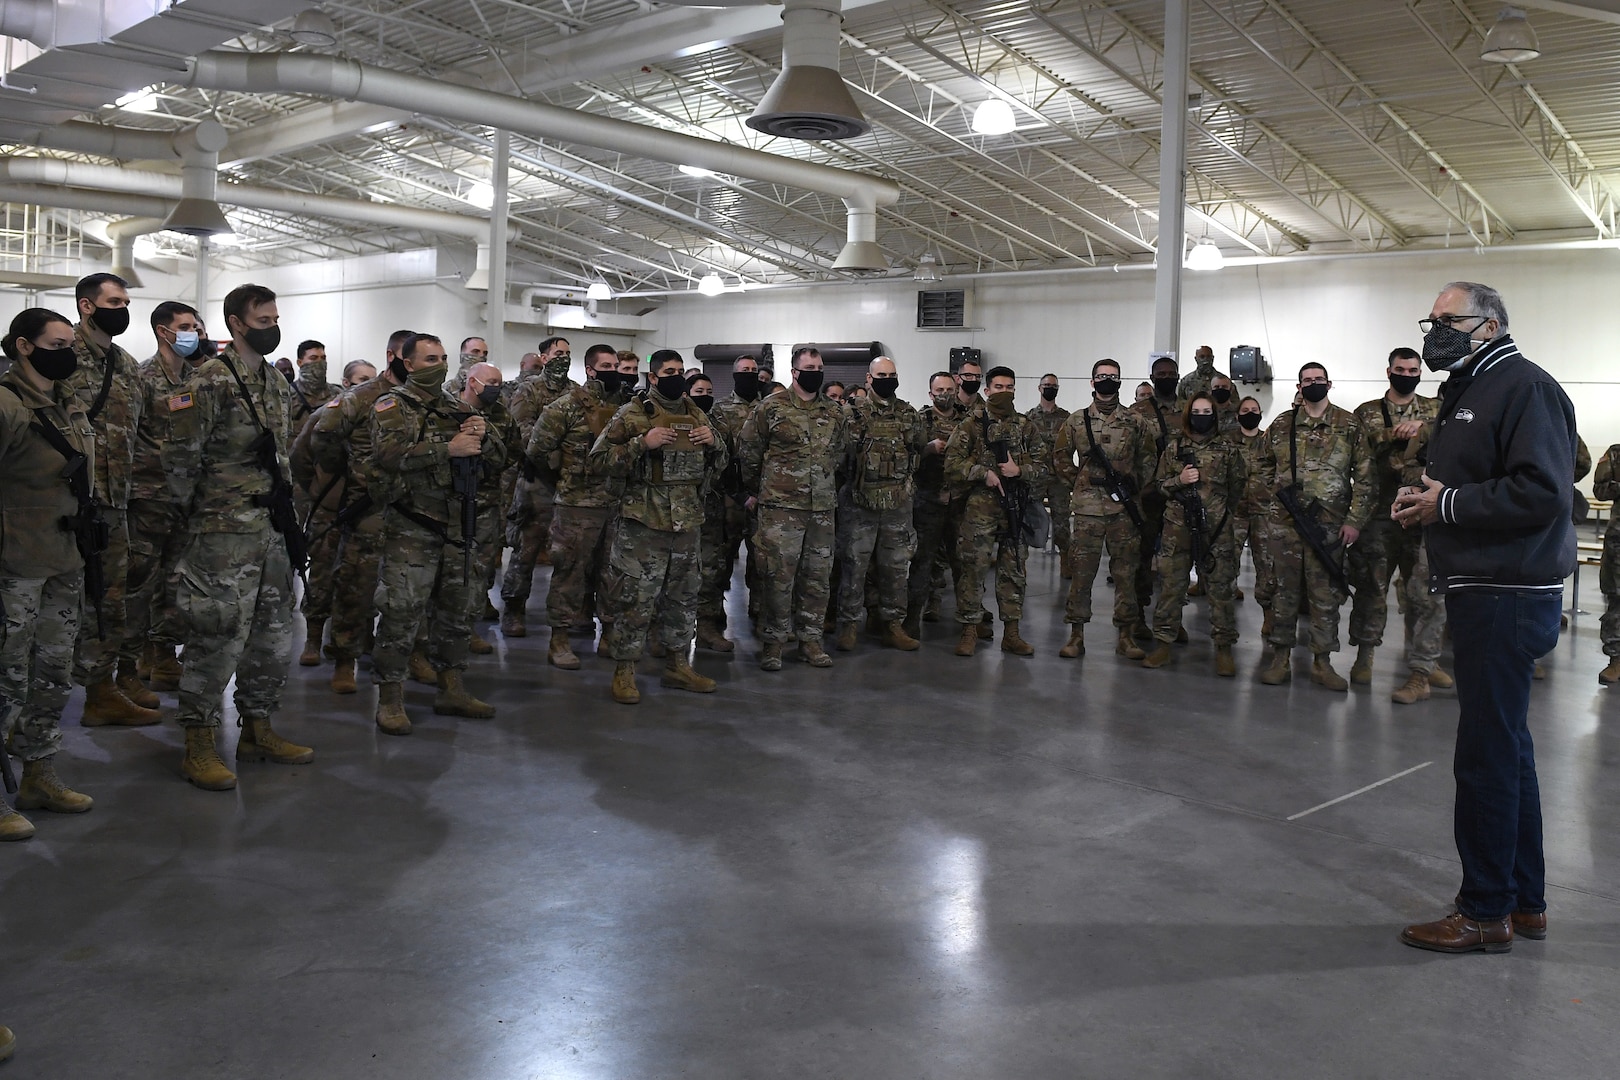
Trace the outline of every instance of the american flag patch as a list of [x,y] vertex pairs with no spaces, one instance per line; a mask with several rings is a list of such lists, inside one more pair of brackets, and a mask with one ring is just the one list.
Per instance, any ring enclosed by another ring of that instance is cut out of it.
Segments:
[[170,412],[179,411],[192,407],[194,404],[194,399],[192,393],[185,393],[170,397],[168,400],[168,408]]
[[390,396],[380,399],[374,407],[375,412],[382,412],[396,407],[398,403],[397,399]]

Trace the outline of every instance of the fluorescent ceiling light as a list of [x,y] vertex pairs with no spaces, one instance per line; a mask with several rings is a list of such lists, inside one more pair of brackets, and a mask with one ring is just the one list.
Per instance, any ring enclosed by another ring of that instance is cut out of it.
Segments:
[[1206,239],[1197,242],[1189,254],[1185,263],[1186,268],[1194,271],[1219,270],[1224,266],[1224,256],[1215,244]]
[[115,102],[115,106],[126,111],[141,113],[155,112],[158,107],[158,100],[156,94],[149,89],[143,89],[122,95]]
[[588,300],[599,301],[612,299],[612,292],[606,281],[596,281],[589,284],[586,294]]
[[487,210],[492,208],[494,200],[494,193],[491,185],[483,182],[474,182],[467,190],[463,197],[468,203],[478,208]]
[[720,294],[726,290],[719,273],[711,272],[702,277],[698,283],[698,290],[702,295],[712,297]]
[[316,47],[327,47],[337,44],[337,29],[332,17],[316,8],[311,8],[297,14],[287,36],[297,43]]
[[1010,133],[1016,129],[1016,121],[1011,106],[1005,101],[999,98],[990,98],[978,105],[973,114],[970,128],[976,133],[988,135],[1000,135]]
[[918,283],[937,284],[943,279],[933,254],[924,254],[920,258],[913,275],[913,281]]
[[701,178],[713,177],[718,174],[712,170],[697,166],[681,164],[677,166],[679,172],[689,176]]
[[1496,23],[1487,34],[1482,47],[1481,60],[1504,64],[1519,63],[1535,59],[1541,55],[1538,39],[1523,10],[1508,5],[1503,8]]

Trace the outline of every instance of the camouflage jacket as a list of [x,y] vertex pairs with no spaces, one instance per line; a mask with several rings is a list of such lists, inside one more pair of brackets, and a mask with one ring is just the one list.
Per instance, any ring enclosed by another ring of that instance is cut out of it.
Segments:
[[478,489],[478,505],[480,510],[497,509],[504,513],[507,505],[507,487],[505,480],[511,462],[520,454],[523,445],[518,427],[506,405],[498,399],[489,407],[477,407],[476,411],[486,419],[488,432],[498,440],[503,448],[505,461],[500,465],[496,465],[487,450],[481,462]]
[[[385,372],[340,394],[317,412],[311,438],[312,454],[316,468],[313,486],[319,493],[336,475],[344,478],[328,499],[338,498],[341,506],[350,505],[364,493],[376,478],[372,466],[372,433],[369,417],[376,402],[395,386]],[[378,497],[375,509],[380,510],[382,500]]]
[[520,435],[526,444],[543,409],[578,385],[565,375],[559,380],[542,371],[521,374],[514,384],[510,397],[506,402],[508,410],[518,426]]
[[718,435],[724,438],[729,456],[728,466],[716,486],[716,491],[735,502],[740,501],[745,497],[741,482],[739,451],[738,442],[747,419],[760,399],[750,402],[733,393],[716,402],[710,412],[711,423]]
[[923,429],[921,416],[913,406],[897,397],[884,399],[874,394],[865,399],[856,399],[849,408],[851,460],[848,469],[852,499],[855,506],[881,511],[908,508],[912,505],[915,473],[922,459]]
[[79,505],[63,475],[65,460],[33,426],[48,423],[86,458],[90,475],[95,475],[96,439],[81,402],[66,380],[56,383],[48,395],[31,386],[15,366],[0,376],[0,576],[39,580],[73,572],[84,565],[73,536],[60,522],[77,514]]
[[292,405],[293,428],[295,433],[301,429],[311,415],[340,394],[342,388],[329,382],[322,375],[318,380],[301,369],[298,377],[291,385],[293,390]]
[[[1620,494],[1620,444],[1611,445],[1596,465],[1593,486],[1593,498],[1613,502]],[[1605,536],[1609,538],[1620,537],[1620,521],[1611,508]]]
[[95,493],[100,500],[115,508],[126,508],[129,502],[136,441],[144,400],[136,363],[115,341],[105,352],[89,341],[82,324],[74,328],[74,349],[78,362],[76,370],[63,382],[77,397],[88,414],[98,398],[110,363],[112,374],[109,391],[99,414],[89,419],[96,436],[96,454]]
[[1385,395],[1359,406],[1353,413],[1361,426],[1368,452],[1372,456],[1376,483],[1375,506],[1387,510],[1391,505],[1401,484],[1398,453],[1405,448],[1405,440],[1396,440],[1392,430],[1406,420],[1431,421],[1438,415],[1439,399],[1416,396],[1406,405],[1392,404]]
[[[1196,490],[1201,500],[1210,530],[1219,532],[1238,510],[1246,485],[1248,473],[1241,448],[1216,432],[1202,439],[1186,434],[1173,435],[1158,464],[1159,488],[1166,498],[1165,523],[1187,524],[1181,497],[1190,490]],[[1190,486],[1181,484],[1180,473],[1186,463],[1181,459],[1188,451],[1192,454],[1200,474],[1199,483]]]
[[741,479],[744,489],[757,494],[761,506],[798,510],[825,512],[837,509],[836,474],[849,446],[849,414],[843,405],[820,394],[805,402],[795,391],[789,390],[761,401],[746,421],[738,441]]
[[[378,397],[370,410],[372,465],[378,479],[371,496],[377,500],[379,489],[386,496],[381,501],[395,510],[430,519],[445,528],[447,536],[459,536],[460,505],[453,492],[453,469],[448,447],[464,421],[475,413],[463,403],[440,390],[428,391],[407,382]],[[487,425],[478,460],[481,486],[486,475],[498,476],[506,464],[508,451],[494,425]]]
[[[599,478],[616,480],[623,487],[619,505],[621,515],[660,532],[695,532],[702,526],[704,496],[709,484],[718,478],[728,459],[724,439],[717,437],[709,447],[694,445],[686,432],[711,426],[707,415],[687,397],[672,402],[653,391],[618,408],[589,451],[590,470]],[[656,427],[672,427],[682,434],[680,440],[657,450],[648,451],[643,436]]]
[[1168,444],[1171,437],[1181,429],[1181,412],[1180,401],[1167,403],[1155,396],[1145,401],[1131,405],[1130,411],[1142,420],[1154,441],[1154,461],[1156,466],[1158,456]]
[[1178,403],[1184,404],[1198,393],[1207,393],[1211,388],[1213,380],[1219,372],[1212,361],[1207,367],[1195,365],[1194,369],[1182,377],[1177,388]]
[[[1279,415],[1267,429],[1265,451],[1260,460],[1261,475],[1266,488],[1274,492],[1294,481],[1291,465],[1291,437],[1297,428],[1297,473],[1305,505],[1318,500],[1324,513],[1323,526],[1343,524],[1358,529],[1365,528],[1374,510],[1377,488],[1372,459],[1361,424],[1352,413],[1330,403],[1322,419],[1312,419],[1301,406]],[[1279,502],[1274,511],[1275,520],[1286,524],[1292,520]]]
[[253,533],[270,528],[269,511],[258,502],[272,491],[272,479],[251,447],[265,429],[273,435],[282,475],[288,475],[292,433],[290,419],[292,391],[286,379],[266,360],[251,369],[231,345],[196,368],[194,379],[198,419],[195,438],[185,451],[195,455],[190,466],[196,477],[188,500],[193,531],[211,533]]
[[1157,458],[1153,434],[1135,411],[1117,405],[1105,414],[1095,401],[1085,409],[1072,413],[1058,433],[1052,452],[1052,469],[1071,489],[1070,509],[1073,514],[1106,517],[1126,512],[1125,504],[1114,500],[1107,481],[1107,473],[1091,458],[1092,439],[1120,478],[1126,481],[1135,497],[1151,483]]
[[1266,485],[1261,472],[1261,463],[1266,451],[1265,431],[1261,431],[1252,436],[1246,436],[1240,431],[1223,436],[1237,448],[1244,460],[1246,481],[1243,494],[1234,510],[1236,514],[1246,517],[1272,513],[1273,492]]
[[[1045,411],[1038,405],[1024,414],[1035,426],[1047,447],[1056,445],[1057,436],[1070,414],[1068,410],[1056,405],[1049,413]],[[1060,478],[1048,471],[1048,481],[1057,482]]]
[[944,452],[932,453],[926,447],[935,440],[947,443],[965,414],[958,406],[946,411],[931,403],[919,411],[924,447],[916,476],[916,501],[943,504],[950,502],[953,493],[945,478]]
[[625,400],[603,397],[601,383],[593,379],[582,386],[575,386],[543,408],[532,428],[526,446],[526,453],[533,468],[555,474],[556,503],[576,507],[607,507],[618,504],[622,490],[622,477],[593,475],[588,468],[592,446]]
[[180,378],[171,378],[160,357],[155,355],[139,365],[138,374],[143,394],[142,414],[137,430],[130,493],[130,499],[176,504],[189,495],[197,477],[190,471],[197,465],[195,456],[186,450],[197,438],[200,413],[196,406],[195,366],[182,358]]
[[1009,457],[1020,468],[1019,478],[1032,488],[1038,487],[1047,475],[1050,452],[1035,426],[1023,415],[1016,413],[999,418],[992,415],[986,406],[980,404],[959,424],[949,439],[945,455],[946,481],[958,490],[965,491],[970,511],[977,502],[986,513],[991,504],[999,514],[999,495],[985,483],[985,474],[998,469],[997,444],[1004,443]]

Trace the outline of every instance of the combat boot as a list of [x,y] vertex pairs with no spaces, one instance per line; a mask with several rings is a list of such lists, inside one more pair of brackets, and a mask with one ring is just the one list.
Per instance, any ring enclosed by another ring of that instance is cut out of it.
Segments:
[[[611,689],[613,700],[622,704],[635,704],[639,702],[640,695],[635,678],[635,662],[622,659],[616,663]],[[781,646],[776,646],[779,655]],[[778,668],[781,660],[778,655]]]
[[161,704],[160,698],[145,685],[126,660],[120,660],[118,666],[118,670],[114,684],[125,697],[139,707],[150,710],[158,709]]
[[403,706],[403,684],[398,681],[378,684],[378,699],[375,717],[376,726],[385,733],[392,735],[408,735],[413,728]]
[[956,655],[964,657],[974,656],[979,638],[979,628],[975,624],[963,624],[960,640],[954,650]]
[[334,693],[346,695],[357,693],[357,687],[355,673],[355,661],[352,657],[334,660],[334,669],[330,682],[330,688]]
[[667,657],[668,653],[667,647],[659,640],[655,637],[648,639],[647,646],[647,653],[652,657],[656,659],[663,659]]
[[1348,691],[1349,683],[1332,668],[1330,654],[1323,653],[1315,655],[1310,676],[1311,681],[1327,689],[1340,692]]
[[1146,655],[1143,649],[1137,644],[1130,628],[1125,628],[1120,631],[1116,646],[1116,654],[1132,660],[1142,660]]
[[835,643],[838,650],[848,652],[856,648],[858,627],[856,622],[844,622],[839,624]]
[[278,764],[304,764],[312,761],[315,755],[314,749],[291,742],[275,732],[269,718],[242,719],[239,739],[235,753],[236,761],[266,761]]
[[579,658],[572,650],[565,631],[560,628],[554,628],[551,633],[548,649],[548,662],[562,670],[578,670],[581,665]]
[[1171,650],[1168,643],[1158,642],[1152,650],[1146,654],[1141,663],[1144,668],[1156,669],[1168,665],[1171,659]]
[[117,687],[111,678],[102,680],[87,688],[85,705],[81,717],[81,725],[87,727],[114,726],[143,726],[158,723],[161,714],[155,709],[144,708],[130,701]]
[[913,636],[907,633],[906,629],[899,621],[891,621],[886,624],[882,639],[882,644],[887,647],[902,651],[916,651],[920,646],[920,642]]
[[978,639],[986,641],[990,641],[994,639],[993,618],[987,611],[982,616],[977,629]]
[[1392,693],[1392,702],[1403,704],[1409,704],[1428,699],[1431,695],[1429,677],[1424,672],[1412,671],[1406,683]]
[[149,641],[143,648],[136,665],[136,677],[144,681],[150,679],[153,666],[157,658],[157,646]]
[[1000,650],[1019,656],[1033,656],[1035,651],[1032,645],[1023,640],[1020,635],[1020,620],[1005,620]]
[[494,653],[494,647],[474,629],[470,632],[469,643],[469,652],[474,655],[488,655]]
[[301,666],[318,666],[322,661],[321,647],[326,623],[326,619],[310,619],[306,621],[307,630],[306,639],[298,661]]
[[1273,646],[1269,666],[1259,675],[1259,681],[1266,685],[1280,685],[1288,683],[1291,679],[1291,648]]
[[439,691],[435,697],[433,708],[434,714],[456,716],[473,719],[492,719],[496,714],[495,707],[471,695],[464,687],[462,673],[459,669],[450,668],[439,672],[438,679]]
[[833,662],[830,656],[826,653],[820,640],[800,641],[800,656],[803,661],[816,668],[827,668],[832,666]]
[[770,672],[780,671],[782,667],[782,644],[768,642],[763,644],[759,667],[763,670]]
[[172,646],[155,646],[154,650],[155,660],[152,666],[149,682],[151,689],[161,691],[173,691],[178,690],[183,672],[183,667]]
[[527,632],[523,612],[509,609],[500,616],[500,630],[503,636],[509,638],[526,636]]
[[1059,656],[1063,658],[1074,658],[1084,655],[1085,651],[1084,638],[1084,625],[1076,623],[1071,625],[1067,642],[1059,649]]
[[479,617],[480,621],[493,622],[498,621],[502,615],[486,594],[484,600],[483,611]]
[[696,641],[697,647],[711,651],[726,653],[732,653],[735,649],[735,643],[728,639],[721,628],[711,623],[700,623],[697,630]]
[[1535,680],[1544,680],[1546,677],[1546,671],[1544,665],[1539,661],[1533,666],[1532,677]]
[[1452,676],[1437,665],[1428,675],[1428,683],[1432,688],[1445,689],[1451,689],[1456,685]]
[[1270,607],[1265,607],[1264,612],[1261,633],[1262,638],[1269,639],[1273,626],[1273,615]]
[[1218,677],[1236,677],[1236,666],[1231,647],[1227,645],[1216,646],[1215,657],[1215,671]]
[[697,693],[713,693],[717,688],[717,682],[694,671],[686,657],[670,657],[666,664],[660,680],[662,686]]
[[0,842],[25,840],[35,835],[35,828],[29,820],[0,798]]
[[1599,682],[1610,686],[1620,680],[1620,656],[1611,657],[1606,667],[1598,674]]
[[433,666],[425,654],[419,651],[413,651],[409,659],[409,675],[412,680],[422,684],[437,687],[439,683],[439,673]]
[[1371,645],[1363,644],[1358,647],[1357,657],[1351,669],[1349,681],[1362,685],[1369,685],[1372,680],[1372,676],[1375,647]]
[[195,786],[207,790],[220,791],[234,789],[237,784],[237,778],[224,763],[217,752],[215,727],[189,726],[184,729],[186,748],[181,767],[181,774]]
[[51,757],[25,762],[16,800],[17,810],[42,809],[57,813],[82,813],[93,807],[93,798],[66,787],[55,774]]
[[921,633],[920,627],[921,621],[920,615],[914,613],[908,613],[902,623],[902,628],[906,635],[912,638],[920,641]]

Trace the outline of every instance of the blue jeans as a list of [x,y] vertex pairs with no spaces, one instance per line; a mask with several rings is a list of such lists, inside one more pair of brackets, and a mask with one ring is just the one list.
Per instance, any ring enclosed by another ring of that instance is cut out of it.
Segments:
[[1527,716],[1534,664],[1555,646],[1560,628],[1561,594],[1471,588],[1448,592],[1446,599],[1447,620],[1453,635],[1456,684],[1460,710],[1454,765],[1456,788],[1454,835],[1464,871],[1458,906],[1463,914],[1480,919],[1502,918],[1514,911],[1544,912],[1545,873],[1540,798]]

